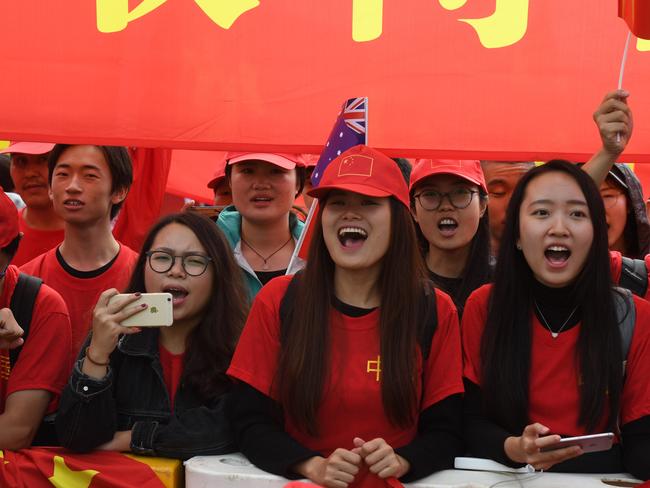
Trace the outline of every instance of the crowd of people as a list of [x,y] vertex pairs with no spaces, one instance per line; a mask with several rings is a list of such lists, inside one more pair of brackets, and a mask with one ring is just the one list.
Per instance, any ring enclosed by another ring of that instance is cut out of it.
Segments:
[[[633,124],[626,91],[608,93],[594,115],[603,145],[584,166],[557,159],[546,163],[419,159],[411,166],[364,145],[348,149],[330,163],[316,188],[308,180],[316,158],[277,153],[231,153],[210,182],[219,212],[214,220],[189,210],[165,216],[151,227],[138,253],[118,241],[111,226],[132,187],[133,171],[127,149],[110,146],[16,143],[9,146],[11,177],[24,209],[0,191],[0,449],[20,449],[38,445],[64,446],[75,451],[110,450],[181,459],[239,451],[260,468],[290,479],[305,478],[326,487],[370,486],[390,477],[408,482],[454,466],[454,457],[468,455],[492,459],[507,465],[563,472],[624,472],[650,480],[650,311],[648,281],[650,262],[650,226],[640,184],[628,166],[616,162],[632,134]],[[170,327],[125,326],[123,322],[147,311],[144,293],[171,293],[174,319]],[[308,253],[294,276],[285,274],[305,226],[304,213],[294,210],[302,193],[319,201],[310,232]],[[561,437],[613,432],[613,448],[585,453],[580,446],[559,447]]]

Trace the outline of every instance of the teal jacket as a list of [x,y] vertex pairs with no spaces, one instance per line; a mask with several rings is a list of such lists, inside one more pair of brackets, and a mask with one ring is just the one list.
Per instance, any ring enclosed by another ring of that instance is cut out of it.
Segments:
[[[220,212],[217,224],[224,233],[233,251],[235,259],[243,272],[250,299],[252,301],[263,285],[257,277],[254,271],[241,252],[241,216],[234,206],[230,205]],[[289,223],[290,229],[295,240],[298,240],[304,227],[304,223],[299,220],[294,213],[289,213]]]

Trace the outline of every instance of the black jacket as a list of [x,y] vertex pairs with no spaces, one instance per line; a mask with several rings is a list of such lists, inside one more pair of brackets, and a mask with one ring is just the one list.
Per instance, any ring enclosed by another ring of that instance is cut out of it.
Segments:
[[170,399],[164,380],[158,352],[158,330],[146,329],[139,334],[123,336],[114,352],[110,355],[110,365],[106,376],[98,381],[80,372],[85,351],[84,347],[61,397],[56,423],[59,439],[63,446],[75,451],[89,451],[112,439],[116,431],[132,430],[131,450],[136,454],[188,459],[196,455],[212,455],[229,453],[236,450],[230,428],[225,416],[225,403],[229,395],[225,393],[207,405],[191,388],[182,383],[177,392],[172,413]]

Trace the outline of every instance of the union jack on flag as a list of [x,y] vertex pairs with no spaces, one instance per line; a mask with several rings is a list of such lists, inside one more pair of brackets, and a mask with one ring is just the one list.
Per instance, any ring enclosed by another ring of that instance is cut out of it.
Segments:
[[349,99],[344,103],[314,170],[311,179],[313,186],[318,186],[323,173],[330,162],[343,152],[350,148],[360,144],[367,144],[367,117],[368,101],[367,97],[358,97]]
[[366,130],[366,107],[367,99],[364,97],[348,100],[345,105],[343,111],[343,117],[347,126],[358,134],[365,134]]

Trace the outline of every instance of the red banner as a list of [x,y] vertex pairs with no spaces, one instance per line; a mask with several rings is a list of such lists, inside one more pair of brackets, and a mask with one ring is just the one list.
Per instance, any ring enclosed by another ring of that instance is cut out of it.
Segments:
[[[319,152],[342,100],[355,96],[369,96],[369,144],[393,155],[474,158],[548,159],[552,155],[584,160],[600,146],[591,115],[606,92],[615,88],[627,27],[617,16],[617,4],[612,0],[404,0],[389,2],[378,0],[112,0],[2,1],[3,75],[0,87],[0,139],[88,142],[203,149],[272,149],[288,152]],[[635,134],[624,159],[650,162],[650,90],[650,41],[638,41],[629,52],[624,84],[635,112]]]

